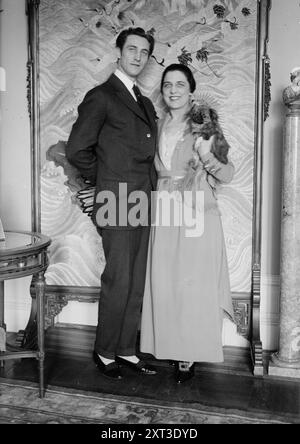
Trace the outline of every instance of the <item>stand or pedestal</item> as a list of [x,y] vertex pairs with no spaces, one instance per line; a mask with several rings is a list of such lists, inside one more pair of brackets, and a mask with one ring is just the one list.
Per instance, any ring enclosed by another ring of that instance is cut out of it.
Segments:
[[[45,284],[44,273],[48,265],[47,256],[47,248],[50,244],[51,240],[47,237],[37,233],[19,232],[5,232],[5,241],[0,242],[0,365],[3,366],[5,361],[9,359],[32,358],[38,359],[39,363],[39,393],[41,398],[44,397],[44,359],[45,355],[44,344],[44,304]],[[37,350],[27,350],[17,347],[11,347],[6,344],[6,326],[4,320],[4,282],[5,280],[28,276],[32,274],[35,278],[35,286],[37,306],[37,327],[38,345]]]
[[283,179],[282,210],[281,241],[281,298],[280,321],[280,338],[279,351],[272,355],[271,361],[269,365],[269,375],[296,378],[300,378],[300,100],[289,104],[289,111],[286,117],[284,145],[283,169],[284,167]]

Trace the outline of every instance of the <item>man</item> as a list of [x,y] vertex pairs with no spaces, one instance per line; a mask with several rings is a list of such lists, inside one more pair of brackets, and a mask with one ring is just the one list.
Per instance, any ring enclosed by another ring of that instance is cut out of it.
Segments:
[[[141,28],[130,28],[119,33],[116,43],[119,58],[117,70],[105,83],[89,91],[78,109],[78,118],[73,126],[66,149],[67,159],[88,179],[96,186],[95,200],[92,218],[101,236],[106,260],[106,266],[101,277],[101,289],[95,347],[93,357],[101,373],[110,378],[117,379],[122,378],[120,363],[138,372],[149,375],[156,373],[156,368],[138,359],[135,350],[144,287],[149,231],[149,214],[145,215],[145,210],[149,211],[150,196],[156,185],[156,175],[153,163],[156,143],[156,115],[153,105],[149,99],[141,95],[135,84],[138,76],[146,65],[154,49],[154,39]],[[141,206],[136,217],[132,217],[137,200],[129,199],[137,193],[141,198]]]

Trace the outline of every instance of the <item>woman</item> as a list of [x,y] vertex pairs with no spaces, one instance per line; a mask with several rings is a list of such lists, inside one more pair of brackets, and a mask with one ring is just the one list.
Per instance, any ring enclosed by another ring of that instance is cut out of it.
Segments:
[[[233,310],[230,289],[226,252],[220,215],[215,196],[215,184],[231,182],[235,167],[226,159],[221,161],[212,153],[215,135],[206,140],[194,136],[190,115],[192,94],[196,87],[195,80],[189,68],[180,64],[173,64],[166,68],[162,76],[161,91],[165,103],[169,110],[159,129],[159,146],[155,161],[158,174],[158,196],[164,191],[182,190],[182,184],[188,184],[187,177],[192,170],[194,174],[193,182],[198,191],[204,191],[204,216],[200,206],[197,210],[197,217],[204,217],[204,234],[187,234],[187,226],[181,225],[160,226],[157,222],[152,225],[149,247],[147,270],[141,325],[141,351],[152,354],[157,358],[176,361],[175,379],[179,384],[193,377],[195,362],[223,362],[222,335],[223,313],[227,313],[233,320]],[[187,201],[183,203],[184,210],[191,204]]]

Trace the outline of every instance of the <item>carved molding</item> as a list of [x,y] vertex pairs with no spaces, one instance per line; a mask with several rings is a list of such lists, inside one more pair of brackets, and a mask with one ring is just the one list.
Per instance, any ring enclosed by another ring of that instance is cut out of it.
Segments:
[[253,374],[257,376],[262,376],[264,375],[263,354],[262,343],[259,341],[255,342],[252,342],[251,350],[253,367]]
[[[254,204],[253,227],[254,236],[252,264],[252,301],[251,324],[250,332],[253,367],[255,374],[263,374],[262,357],[262,344],[260,338],[260,308],[261,290],[260,286],[261,270],[261,238],[262,216],[262,178],[263,164],[264,122],[268,114],[270,99],[270,89],[269,66],[267,53],[267,49],[269,37],[269,15],[271,7],[271,0],[261,0],[259,3],[259,41],[258,52],[257,89],[256,131],[256,152],[255,161],[256,179],[254,185]],[[269,83],[266,85],[266,78]]]
[[[253,299],[252,304],[253,304],[252,311],[252,351],[254,374],[261,374],[263,364],[262,347],[262,343],[260,339],[260,300],[261,298],[260,293],[260,289],[261,273],[260,264],[254,264],[252,274],[252,295]],[[261,367],[261,370],[258,369]]]
[[46,286],[45,295],[45,325],[46,329],[52,326],[54,326],[55,318],[63,309],[68,303],[70,301],[82,302],[87,303],[95,303],[99,301],[100,288],[96,287],[87,288],[79,287],[70,287],[50,286]]
[[66,297],[59,295],[52,294],[50,295],[46,295],[45,302],[45,329],[47,329],[52,326],[54,326],[54,322],[55,318],[62,310],[68,303],[68,299]]
[[253,297],[252,320],[252,343],[251,347],[252,351],[253,373],[258,376],[262,376],[264,372],[263,367],[263,352],[262,343],[260,339],[260,299],[261,301],[260,289],[261,273],[260,264],[254,264],[253,268],[252,277],[252,293]]
[[245,301],[237,300],[233,300],[233,305],[234,311],[235,321],[237,325],[237,333],[243,336],[247,339],[249,338],[250,317],[251,307],[251,301],[249,300]]
[[266,121],[269,116],[269,111],[271,99],[271,78],[270,63],[270,59],[268,55],[268,51],[267,49],[269,41],[269,20],[272,1],[270,0],[266,0],[265,23],[264,49],[263,59],[264,67],[264,83],[265,81],[264,88],[264,121]]
[[27,64],[27,79],[26,77],[27,85],[27,98],[28,112],[30,120],[32,119],[32,61],[28,61]]
[[265,83],[265,87],[264,108],[264,121],[266,121],[269,116],[269,111],[271,100],[271,79],[270,64],[270,60],[268,56],[266,56],[264,60]]
[[[93,287],[89,289],[77,287],[46,286],[45,297],[45,321],[46,329],[54,325],[55,318],[63,309],[68,303],[70,301],[74,301],[84,303],[95,303],[99,301],[100,291],[100,287]],[[235,321],[237,325],[237,332],[247,339],[249,338],[250,330],[251,299],[249,295],[234,293],[233,296],[233,302]]]

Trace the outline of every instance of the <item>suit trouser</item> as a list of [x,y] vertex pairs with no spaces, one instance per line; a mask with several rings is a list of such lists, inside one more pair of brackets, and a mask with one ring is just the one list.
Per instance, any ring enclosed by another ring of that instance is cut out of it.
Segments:
[[144,290],[149,236],[150,227],[141,227],[131,230],[124,230],[102,229],[101,233],[104,252],[106,260],[106,265],[101,277],[101,288],[95,346],[95,351],[105,358],[112,359],[117,355],[128,356],[136,354],[136,342],[141,313],[141,308]]

